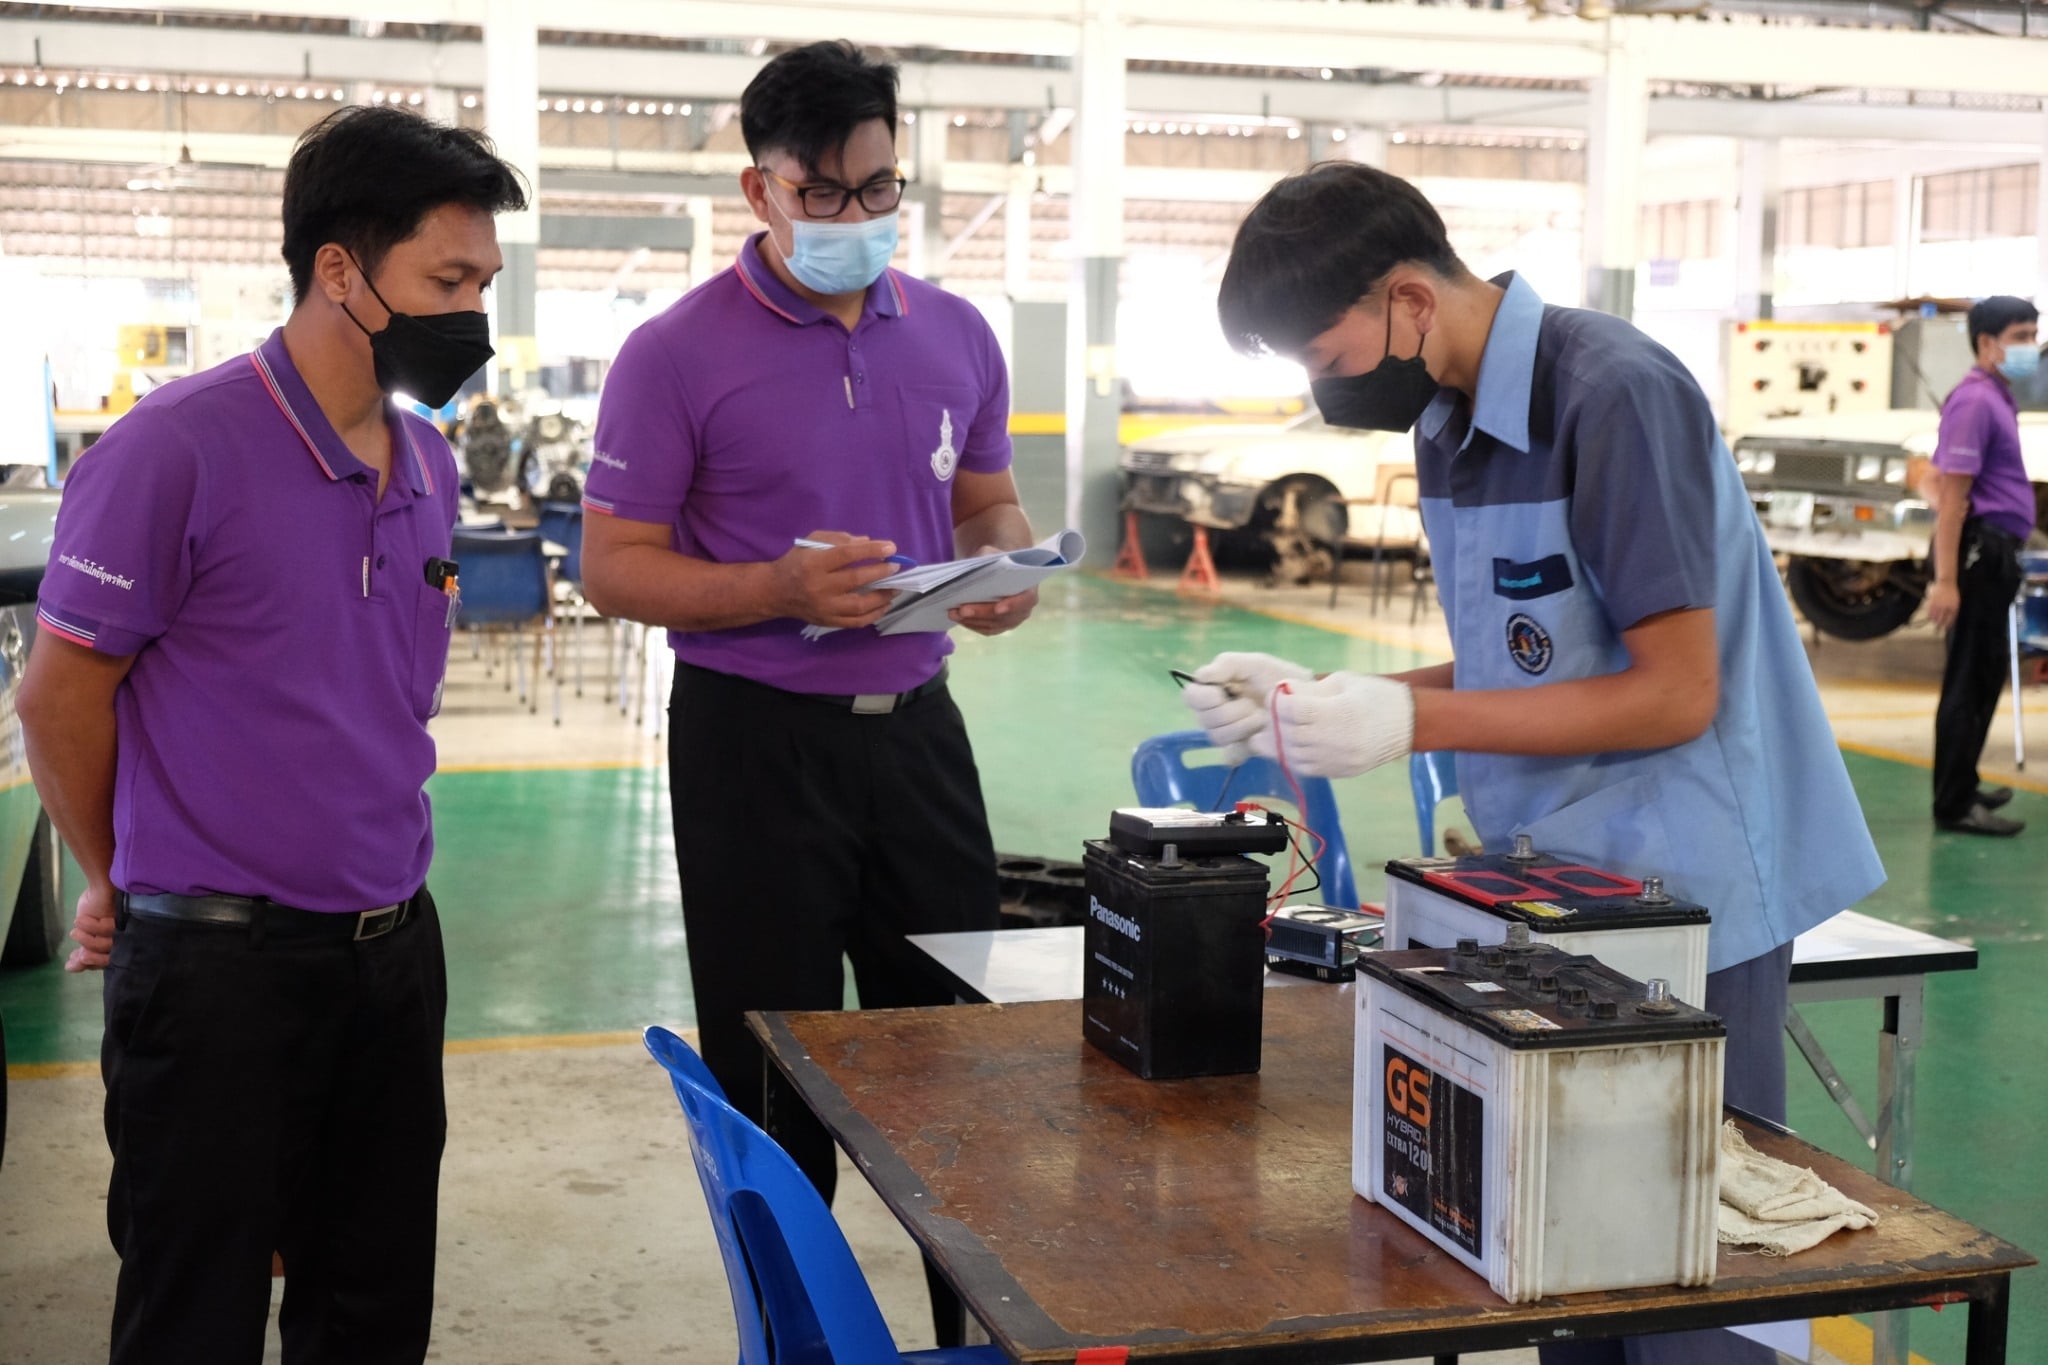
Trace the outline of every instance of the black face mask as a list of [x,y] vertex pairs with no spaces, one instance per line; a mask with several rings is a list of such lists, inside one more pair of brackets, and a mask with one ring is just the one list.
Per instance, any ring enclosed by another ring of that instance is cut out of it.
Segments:
[[1416,356],[1399,360],[1391,354],[1391,326],[1392,300],[1388,300],[1387,353],[1374,369],[1361,375],[1313,380],[1311,394],[1324,420],[1332,426],[1403,433],[1411,430],[1439,391],[1440,385],[1431,377],[1422,356],[1420,339]]
[[388,394],[398,390],[433,409],[447,404],[464,382],[494,356],[486,313],[462,311],[415,316],[391,310],[364,270],[365,283],[389,315],[386,326],[373,334],[343,305],[350,318],[369,337],[378,388]]

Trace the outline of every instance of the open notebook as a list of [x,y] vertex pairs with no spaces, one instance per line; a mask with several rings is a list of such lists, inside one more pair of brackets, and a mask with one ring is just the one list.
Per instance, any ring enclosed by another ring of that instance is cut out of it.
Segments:
[[[1085,538],[1077,531],[1068,528],[1029,548],[907,569],[871,584],[871,589],[896,591],[897,597],[872,628],[883,635],[919,632],[945,632],[953,627],[947,613],[960,605],[993,601],[1031,589],[1053,573],[1078,563],[1085,553]],[[803,629],[804,638],[815,640],[840,628],[812,625]]]

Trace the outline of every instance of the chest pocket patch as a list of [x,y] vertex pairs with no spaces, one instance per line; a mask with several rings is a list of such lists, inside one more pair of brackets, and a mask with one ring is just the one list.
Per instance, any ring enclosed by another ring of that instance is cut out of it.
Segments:
[[1500,557],[1493,558],[1492,565],[1494,594],[1503,598],[1520,601],[1533,600],[1565,591],[1575,585],[1569,562],[1563,554],[1556,554],[1534,561],[1522,562]]

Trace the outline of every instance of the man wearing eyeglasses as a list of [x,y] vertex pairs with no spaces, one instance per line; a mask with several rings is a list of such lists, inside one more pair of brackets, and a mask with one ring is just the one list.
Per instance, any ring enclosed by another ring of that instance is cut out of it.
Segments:
[[[606,381],[586,499],[585,592],[602,613],[667,627],[678,659],[670,736],[673,813],[688,951],[703,1055],[736,1107],[773,1133],[828,1199],[836,1182],[836,1150],[824,1128],[765,1065],[742,1020],[747,1009],[839,1009],[845,957],[864,1007],[949,1004],[953,994],[924,969],[906,934],[997,927],[994,855],[972,750],[944,681],[950,637],[942,632],[879,636],[870,629],[890,599],[868,585],[897,570],[890,555],[925,563],[1032,543],[1011,472],[1006,367],[991,329],[965,301],[890,269],[904,183],[895,155],[897,71],[846,43],[819,43],[779,55],[743,92],[739,119],[752,162],[740,184],[763,229],[746,242],[735,263],[629,337]],[[990,636],[1020,625],[1037,601],[1029,594],[955,610],[954,623]],[[933,1280],[940,1344],[957,1343],[959,1319]],[[815,641],[802,638],[805,624],[842,628]]]

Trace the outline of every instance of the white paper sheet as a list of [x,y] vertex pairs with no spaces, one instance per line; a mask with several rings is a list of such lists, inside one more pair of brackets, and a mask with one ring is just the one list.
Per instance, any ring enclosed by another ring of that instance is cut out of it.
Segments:
[[[1077,531],[1068,528],[1029,548],[907,569],[871,584],[871,589],[897,591],[898,597],[872,628],[884,635],[921,632],[944,632],[954,627],[947,614],[956,606],[995,601],[1033,588],[1052,574],[1080,562],[1086,551],[1085,538]],[[814,625],[805,627],[803,637],[814,640],[839,629]]]

